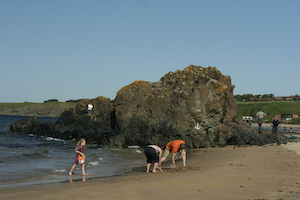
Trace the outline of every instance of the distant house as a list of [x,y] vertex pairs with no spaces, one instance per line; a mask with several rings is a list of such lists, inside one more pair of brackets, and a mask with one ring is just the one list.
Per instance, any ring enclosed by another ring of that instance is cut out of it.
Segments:
[[298,95],[294,95],[296,96],[289,96],[275,97],[275,100],[284,100],[288,101],[293,100],[299,100],[300,99]]
[[286,100],[299,100],[299,96],[297,95],[295,96],[290,96],[286,97]]
[[258,98],[252,97],[251,96],[250,101],[272,101],[275,99],[273,98]]
[[299,117],[299,115],[297,114],[278,114],[280,115],[276,115],[278,116],[278,120],[283,121],[288,121]]
[[275,97],[275,100],[285,100],[285,97]]

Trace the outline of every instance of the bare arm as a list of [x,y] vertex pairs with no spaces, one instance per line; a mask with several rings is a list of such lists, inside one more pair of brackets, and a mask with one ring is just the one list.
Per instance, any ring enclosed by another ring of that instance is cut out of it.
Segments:
[[78,154],[84,155],[83,154],[83,153],[77,150],[79,149],[75,148],[75,152]]

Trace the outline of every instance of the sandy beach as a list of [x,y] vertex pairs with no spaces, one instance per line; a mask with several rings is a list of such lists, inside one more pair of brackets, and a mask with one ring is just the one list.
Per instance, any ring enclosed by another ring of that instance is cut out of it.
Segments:
[[134,172],[127,175],[84,182],[78,182],[56,185],[40,186],[19,188],[5,189],[0,190],[0,200],[36,199],[40,200],[47,199],[124,199],[132,200],[139,199],[183,199],[228,200],[281,199],[300,199],[300,143],[289,143],[286,145],[280,145],[270,144],[263,146],[247,146],[241,147],[229,146],[222,148],[208,148],[193,150],[189,150],[187,167],[183,168],[180,161],[177,160],[177,169],[170,169],[169,163],[165,163],[164,172],[147,174],[141,171]]

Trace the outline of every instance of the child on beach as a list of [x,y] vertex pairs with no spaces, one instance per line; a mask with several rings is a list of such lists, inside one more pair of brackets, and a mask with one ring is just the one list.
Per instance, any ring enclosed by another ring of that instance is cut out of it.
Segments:
[[[82,138],[83,139],[80,139],[76,146],[75,151],[77,153],[74,165],[72,167],[69,173],[70,177],[72,175],[73,171],[77,165],[79,161],[79,157],[82,156],[84,156],[83,152],[84,148],[84,147],[86,144],[86,140]],[[84,175],[88,175],[85,172],[85,164],[84,159],[82,163],[80,161],[80,163],[82,166],[82,174]]]
[[155,145],[148,145],[145,149],[145,151],[144,152],[147,158],[147,168],[146,172],[148,173],[150,170],[151,163],[154,163],[153,171],[152,171],[153,173],[157,172],[156,168],[159,166],[158,170],[162,171],[161,168],[161,164],[162,150],[159,146]]

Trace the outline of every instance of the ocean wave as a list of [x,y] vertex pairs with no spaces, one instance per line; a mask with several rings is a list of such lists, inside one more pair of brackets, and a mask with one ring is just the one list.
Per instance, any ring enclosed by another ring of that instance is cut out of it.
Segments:
[[91,161],[93,162],[88,162],[88,166],[96,166],[100,164],[100,161]]
[[141,153],[142,153],[140,150],[136,149],[135,152],[140,154]]
[[14,148],[30,147],[29,146],[29,145],[20,144],[16,143],[15,144],[13,143],[1,143],[1,145],[0,143],[1,147]]
[[98,158],[99,161],[103,161],[103,158],[101,157]]
[[137,145],[132,145],[127,147],[130,149],[136,149],[141,148]]
[[63,142],[64,140],[56,138],[50,137],[46,137],[45,139],[49,141]]
[[87,166],[91,167],[89,166],[95,166],[99,165],[102,160],[103,162],[103,158],[101,157],[100,157],[95,160],[97,161],[95,161],[88,162]]
[[[19,155],[10,156],[6,156],[8,157],[3,158],[4,162],[10,162],[21,161],[23,162],[27,160],[35,160],[47,158],[48,156],[43,153],[23,153]],[[41,150],[41,152],[48,152],[48,150]]]
[[[27,154],[22,154],[22,157],[27,158],[39,159],[48,157],[48,156],[42,153],[31,153]],[[44,151],[47,152],[47,150]]]
[[61,173],[66,172],[66,169],[56,169],[52,171],[55,173]]

